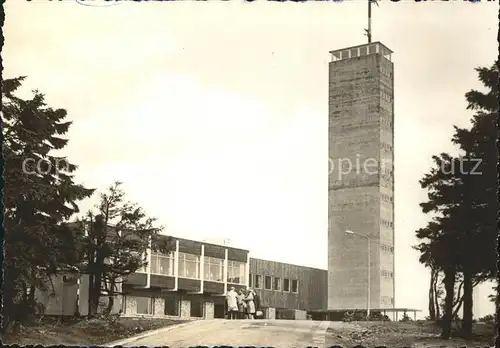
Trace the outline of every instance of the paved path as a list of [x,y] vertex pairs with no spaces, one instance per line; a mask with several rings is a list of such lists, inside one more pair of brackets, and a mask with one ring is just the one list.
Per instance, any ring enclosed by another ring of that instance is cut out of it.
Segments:
[[203,320],[191,322],[177,326],[169,327],[110,344],[110,345],[137,346],[159,346],[180,347],[191,347],[199,345],[210,346],[217,346],[226,345],[238,347],[245,346],[268,347],[299,347],[304,348],[308,346],[319,347],[325,347],[325,336],[330,323],[322,321],[300,320],[231,320],[216,319],[212,320]]

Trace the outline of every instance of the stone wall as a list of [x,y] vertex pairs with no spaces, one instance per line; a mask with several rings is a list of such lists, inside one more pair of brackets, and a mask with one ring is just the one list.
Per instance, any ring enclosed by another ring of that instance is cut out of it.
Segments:
[[214,302],[210,301],[206,301],[204,304],[204,318],[207,319],[214,319]]
[[136,315],[137,313],[137,305],[135,297],[130,296],[126,296],[126,303],[125,314],[128,315]]
[[165,310],[165,299],[163,298],[155,298],[154,307],[154,315],[157,316],[164,316]]
[[181,319],[185,319],[190,318],[191,304],[192,303],[188,300],[181,300],[180,309],[180,317]]

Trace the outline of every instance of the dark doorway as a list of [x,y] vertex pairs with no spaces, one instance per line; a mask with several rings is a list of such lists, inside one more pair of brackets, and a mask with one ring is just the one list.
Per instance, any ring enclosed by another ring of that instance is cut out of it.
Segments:
[[193,317],[200,318],[204,317],[204,313],[203,306],[204,303],[202,299],[200,298],[192,298],[191,301],[190,316]]
[[165,307],[164,314],[166,315],[175,316],[179,316],[180,314],[180,304],[179,297],[174,295],[172,296],[166,296],[165,299]]
[[221,303],[215,303],[214,306],[214,318],[218,318],[221,319],[225,318],[226,312],[226,307],[224,303],[220,304]]

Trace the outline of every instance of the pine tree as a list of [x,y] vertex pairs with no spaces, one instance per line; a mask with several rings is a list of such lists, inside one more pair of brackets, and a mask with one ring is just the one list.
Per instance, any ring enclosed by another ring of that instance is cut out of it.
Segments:
[[26,100],[17,97],[15,93],[24,81],[24,77],[4,80],[2,87],[2,110],[3,136],[2,150],[5,161],[4,174],[5,185],[4,194],[5,213],[4,218],[5,233],[4,244],[4,287],[3,298],[4,310],[3,315],[4,321],[3,330],[7,329],[9,324],[23,320],[35,311],[34,288],[46,289],[53,276],[67,270],[73,270],[72,266],[77,260],[75,240],[76,236],[66,223],[73,214],[78,212],[77,202],[91,195],[93,191],[73,182],[73,173],[77,168],[65,158],[54,156],[53,152],[64,148],[69,140],[62,137],[69,129],[71,122],[65,121],[67,114],[64,109],[52,109],[45,104],[44,95],[35,90],[32,99]]
[[429,266],[437,267],[443,271],[446,294],[442,338],[449,338],[451,333],[451,322],[456,312],[454,305],[455,282],[458,276],[463,278],[463,311],[462,334],[469,339],[472,334],[472,292],[475,285],[496,275],[496,252],[492,247],[496,242],[497,235],[496,226],[497,198],[496,193],[497,185],[496,168],[497,158],[496,145],[497,131],[495,122],[498,115],[498,107],[494,98],[498,79],[498,64],[490,68],[478,68],[480,81],[489,89],[488,93],[483,93],[473,90],[466,94],[469,109],[476,111],[470,129],[455,128],[455,134],[451,141],[463,151],[461,156],[455,158],[445,154],[434,156],[435,166],[420,182],[422,187],[428,190],[428,201],[421,204],[423,213],[434,213],[433,221],[425,228],[417,231],[417,238],[428,240],[417,247],[422,253],[421,262]]
[[455,134],[452,140],[465,154],[465,171],[461,174],[465,182],[466,190],[465,190],[468,213],[466,222],[468,226],[466,236],[463,240],[467,261],[464,265],[464,310],[462,332],[464,336],[471,337],[472,333],[473,283],[493,278],[496,273],[496,265],[497,253],[491,246],[496,245],[497,233],[496,217],[498,209],[497,192],[497,175],[496,166],[498,157],[496,145],[498,134],[496,123],[498,116],[498,106],[496,98],[499,75],[498,63],[489,68],[477,68],[479,79],[488,90],[487,94],[472,89],[466,95],[469,109],[476,112],[472,119],[472,127],[468,129],[455,127]]
[[125,195],[120,182],[115,182],[106,193],[101,194],[100,204],[96,207],[98,212],[88,212],[85,218],[80,221],[80,230],[84,231],[86,235],[82,236],[83,255],[82,262],[80,267],[82,274],[88,274],[90,279],[89,294],[89,316],[97,315],[100,297],[107,296],[108,304],[105,314],[110,312],[113,306],[115,296],[122,293],[119,286],[122,282],[123,278],[148,264],[145,255],[147,251],[167,253],[172,250],[171,238],[160,237],[163,226],[155,226],[155,218],[148,217],[142,208],[137,205],[126,202]]

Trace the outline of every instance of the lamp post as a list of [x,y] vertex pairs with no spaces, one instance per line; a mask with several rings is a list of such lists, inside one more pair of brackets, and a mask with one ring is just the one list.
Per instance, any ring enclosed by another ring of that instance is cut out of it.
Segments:
[[370,315],[370,305],[371,297],[370,299],[371,285],[371,257],[370,252],[371,242],[370,238],[366,235],[349,230],[346,230],[345,233],[350,234],[358,235],[359,236],[367,239],[368,247],[367,258],[368,256],[367,263],[368,261],[367,270],[368,275],[367,284],[367,317],[371,316]]

